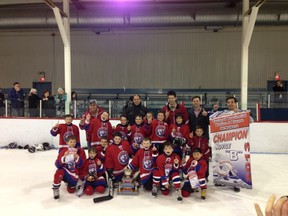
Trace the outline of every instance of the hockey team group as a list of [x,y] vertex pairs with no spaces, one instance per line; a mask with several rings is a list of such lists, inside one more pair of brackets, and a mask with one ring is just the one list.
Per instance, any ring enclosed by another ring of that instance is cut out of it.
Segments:
[[[113,186],[118,185],[127,178],[125,170],[130,170],[131,178],[137,187],[142,187],[147,191],[151,191],[152,197],[156,197],[159,190],[164,195],[168,195],[174,186],[177,196],[177,200],[182,201],[184,197],[189,197],[191,193],[200,191],[199,195],[202,200],[206,199],[206,183],[209,173],[209,159],[211,155],[208,140],[205,136],[206,129],[200,124],[191,130],[187,111],[184,106],[176,102],[176,94],[172,91],[167,96],[173,99],[158,112],[156,117],[144,107],[136,101],[120,118],[120,123],[114,128],[109,121],[109,113],[99,107],[96,100],[90,100],[89,109],[83,116],[78,126],[72,123],[73,115],[65,115],[64,119],[65,123],[57,123],[49,132],[54,136],[59,135],[59,150],[55,165],[57,169],[54,175],[53,186],[54,199],[60,199],[59,189],[62,181],[66,183],[68,193],[74,193],[78,196],[98,193],[103,194],[108,186],[109,192],[108,198],[113,198]],[[80,143],[79,128],[86,131],[86,135],[88,151],[88,157]],[[210,118],[200,105],[200,109],[193,112],[196,116],[200,115],[208,123]],[[93,202],[98,202],[96,197]],[[196,96],[197,101],[201,98]]]

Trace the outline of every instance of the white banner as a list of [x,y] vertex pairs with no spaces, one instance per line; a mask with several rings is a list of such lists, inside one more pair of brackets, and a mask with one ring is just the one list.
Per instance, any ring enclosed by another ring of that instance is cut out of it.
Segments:
[[230,186],[234,186],[252,189],[251,165],[250,158],[250,134],[249,129],[250,119],[250,115],[249,111],[231,112],[224,111],[222,112],[218,112],[210,116],[210,138],[213,156],[212,158],[213,180],[215,184],[222,184]]

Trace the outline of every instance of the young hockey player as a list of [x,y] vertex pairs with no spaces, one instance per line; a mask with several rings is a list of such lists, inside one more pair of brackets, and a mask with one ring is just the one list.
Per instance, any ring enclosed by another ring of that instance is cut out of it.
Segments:
[[117,124],[117,126],[113,128],[113,133],[118,132],[120,132],[122,135],[122,139],[124,140],[128,140],[127,133],[128,135],[128,128],[130,128],[130,126],[128,126],[128,121],[126,116],[125,115],[121,115],[120,118],[120,124]]
[[176,113],[175,116],[175,124],[170,124],[169,129],[169,133],[172,144],[174,144],[174,152],[179,155],[182,159],[185,158],[185,149],[187,141],[189,138],[189,132],[190,130],[188,125],[186,124],[185,123],[181,113]]
[[102,137],[101,137],[100,141],[100,145],[96,145],[97,154],[97,158],[103,163],[105,162],[105,153],[109,145],[109,141],[108,137],[104,136]]
[[150,135],[151,143],[157,148],[159,152],[159,154],[162,154],[163,152],[163,144],[167,141],[169,133],[168,129],[168,124],[164,121],[165,119],[165,112],[163,111],[158,111],[157,118],[158,119],[154,119],[151,124],[151,137]]
[[80,147],[76,148],[76,137],[73,135],[66,137],[66,143],[68,147],[67,149],[64,149],[60,151],[57,158],[55,162],[55,167],[56,165],[57,169],[54,175],[53,187],[52,187],[54,195],[54,199],[59,199],[60,195],[59,193],[59,189],[61,185],[61,181],[63,181],[67,183],[67,191],[70,193],[74,193],[76,189],[77,182],[79,178],[78,173],[79,175],[79,171],[82,167],[86,159],[85,151],[81,148]]
[[94,192],[94,190],[99,193],[104,193],[106,184],[106,181],[103,175],[105,171],[104,166],[101,162],[96,156],[97,156],[97,151],[95,147],[96,146],[94,146],[89,149],[88,150],[88,154],[89,156],[85,162],[83,167],[83,171],[84,175],[81,179],[85,179],[84,192],[87,195],[92,195]]
[[193,190],[199,187],[201,188],[201,199],[206,199],[206,182],[205,175],[207,168],[208,168],[206,163],[202,158],[202,152],[200,148],[195,148],[193,151],[192,156],[183,167],[183,170],[186,175],[187,173],[187,179],[186,179],[182,188],[182,196],[185,197],[191,196],[189,195],[195,191]]
[[148,113],[146,114],[144,123],[148,124],[152,124],[151,123],[154,118],[154,116],[153,112],[149,111],[150,112],[146,112]]
[[67,143],[66,145],[67,139],[68,136],[75,135],[76,139],[76,148],[81,147],[80,144],[80,140],[79,129],[76,125],[72,124],[73,118],[73,116],[69,114],[66,114],[64,118],[65,123],[60,123],[62,124],[57,123],[50,131],[50,132],[52,136],[57,136],[59,133],[59,153],[63,148],[67,149],[68,147]]
[[211,154],[207,138],[203,136],[204,132],[203,128],[199,126],[197,126],[195,132],[196,136],[193,136],[193,133],[190,134],[190,142],[188,142],[188,146],[192,149],[191,150],[192,153],[195,148],[200,148],[202,152],[202,158],[207,164],[207,169],[205,177],[208,179],[209,173],[209,159],[211,155]]
[[164,143],[163,148],[164,153],[158,156],[157,160],[156,161],[156,169],[153,173],[153,181],[152,196],[155,197],[157,196],[159,182],[160,184],[161,191],[163,195],[168,195],[170,191],[171,186],[170,185],[170,181],[172,181],[177,191],[177,199],[178,201],[182,201],[181,191],[180,187],[181,185],[181,180],[179,174],[179,170],[181,165],[181,161],[180,158],[177,154],[173,153],[173,145],[169,142],[168,141]]
[[158,154],[156,147],[151,148],[151,142],[149,138],[144,138],[142,142],[142,144],[143,148],[137,151],[137,152],[128,166],[128,168],[134,171],[139,169],[140,173],[140,179],[144,189],[151,191],[152,189],[152,174],[154,170],[154,165],[156,161]]
[[140,115],[136,115],[135,120],[135,124],[130,127],[128,125],[128,128],[130,128],[130,131],[128,131],[128,135],[130,142],[131,147],[132,145],[133,154],[135,154],[141,147],[142,142],[144,138],[149,136],[151,132],[151,127],[149,124],[152,122],[148,123],[143,123],[143,117]]
[[92,134],[91,145],[92,146],[96,145],[100,145],[100,141],[101,137],[106,136],[107,136],[109,140],[112,140],[112,134],[113,136],[112,129],[113,131],[111,123],[109,121],[109,113],[105,111],[104,111],[101,116],[101,118],[100,120],[96,118],[91,121],[89,125],[86,125],[89,127],[88,132]]
[[128,164],[129,160],[129,156],[132,153],[131,148],[128,142],[129,141],[122,140],[122,134],[118,132],[117,131],[114,135],[113,142],[111,145],[109,145],[106,151],[105,158],[105,164],[106,170],[110,179],[114,179],[116,182],[121,180],[124,174],[124,170],[125,168]]

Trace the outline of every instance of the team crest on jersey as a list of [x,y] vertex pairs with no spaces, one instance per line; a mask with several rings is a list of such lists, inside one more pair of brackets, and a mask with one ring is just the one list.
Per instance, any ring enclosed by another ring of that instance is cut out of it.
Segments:
[[122,134],[121,135],[122,140],[127,140],[128,139],[125,133],[126,132],[120,131],[118,131]]
[[168,177],[172,169],[172,164],[165,164],[164,169],[165,167],[165,176]]
[[63,136],[63,140],[66,142],[68,142],[67,138],[72,135],[74,135],[73,131],[69,131],[65,132]]
[[89,175],[96,176],[97,172],[97,168],[95,163],[91,163],[93,164],[89,164],[88,169],[88,171]]
[[75,163],[74,152],[69,152],[65,157],[65,164],[67,164],[69,170],[74,170],[75,168]]
[[157,136],[161,138],[163,138],[165,134],[166,129],[165,126],[161,125],[159,125],[157,126],[155,131]]
[[137,132],[134,134],[134,143],[141,144],[144,138],[142,134]]
[[150,171],[152,169],[153,165],[153,160],[151,156],[145,156],[143,159],[142,165],[143,165],[144,170],[146,170]]
[[97,132],[98,137],[100,138],[104,136],[108,136],[108,129],[105,127],[100,127]]
[[175,131],[175,135],[174,133],[175,138],[179,138],[177,139],[182,138],[182,133],[178,131]]
[[118,160],[121,165],[127,165],[129,160],[129,156],[127,152],[125,151],[121,151],[118,155]]

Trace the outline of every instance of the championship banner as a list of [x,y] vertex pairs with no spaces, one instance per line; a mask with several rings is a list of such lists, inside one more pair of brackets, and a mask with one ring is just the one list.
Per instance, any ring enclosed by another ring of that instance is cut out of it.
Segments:
[[217,112],[210,116],[210,139],[213,152],[212,162],[213,176],[213,180],[214,184],[221,184],[231,186],[241,187],[249,189],[252,189],[251,165],[250,158],[250,134],[249,129],[250,119],[250,115],[249,111],[232,112],[230,111],[223,111],[221,112]]

